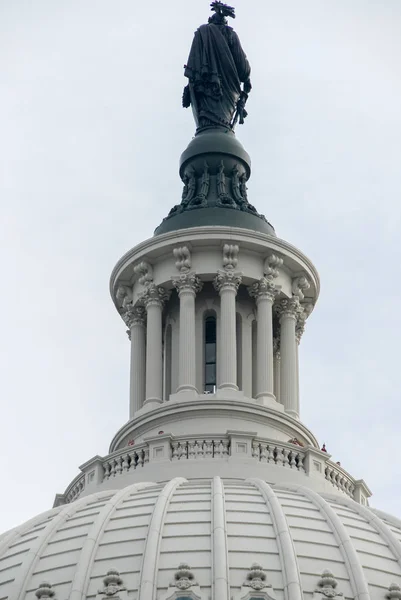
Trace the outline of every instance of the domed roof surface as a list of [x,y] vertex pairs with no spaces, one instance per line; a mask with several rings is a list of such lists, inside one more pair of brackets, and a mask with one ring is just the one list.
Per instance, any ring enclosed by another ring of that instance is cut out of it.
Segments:
[[116,491],[105,491],[81,498],[72,503],[48,511],[0,537],[0,599],[34,600],[38,597],[68,600],[110,597],[133,600],[156,600],[168,598],[194,598],[221,600],[244,598],[263,598],[290,599],[335,597],[372,599],[399,598],[396,584],[392,595],[386,596],[390,585],[401,583],[401,521],[340,496],[320,495],[307,487],[282,484],[271,486],[261,479],[231,480],[215,477],[207,480],[189,481],[183,478],[175,478],[163,484],[137,483]]

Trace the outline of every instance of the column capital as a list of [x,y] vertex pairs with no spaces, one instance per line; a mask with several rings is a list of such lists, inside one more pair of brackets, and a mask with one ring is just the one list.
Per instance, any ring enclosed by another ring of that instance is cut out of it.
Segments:
[[270,277],[262,277],[260,280],[255,282],[248,287],[248,292],[251,297],[255,298],[257,304],[261,300],[268,300],[271,302],[273,302],[279,290],[278,290],[273,281]]
[[303,308],[301,305],[297,296],[293,296],[295,297],[281,299],[278,303],[274,305],[274,309],[280,320],[280,323],[283,318],[291,318],[297,321],[299,316],[303,312]]
[[296,326],[295,333],[298,344],[300,343],[303,334],[305,330],[305,324],[307,319],[311,313],[313,309],[313,303],[302,303],[301,306],[303,310],[298,316]]
[[188,272],[182,271],[179,276],[172,278],[172,282],[174,286],[177,290],[179,296],[183,293],[192,293],[195,295],[201,291],[203,284],[198,276],[193,272]]
[[242,273],[227,269],[228,270],[218,270],[216,276],[213,281],[213,284],[215,288],[220,294],[224,291],[229,290],[233,290],[236,294],[241,283],[242,279]]
[[129,330],[135,325],[145,326],[146,318],[146,311],[144,305],[139,305],[135,306],[131,305],[128,305],[126,311],[121,315],[126,325],[128,326]]
[[169,298],[171,293],[170,291],[165,290],[165,288],[157,285],[153,283],[148,285],[146,290],[141,294],[140,298],[147,310],[151,306],[157,306],[162,308]]

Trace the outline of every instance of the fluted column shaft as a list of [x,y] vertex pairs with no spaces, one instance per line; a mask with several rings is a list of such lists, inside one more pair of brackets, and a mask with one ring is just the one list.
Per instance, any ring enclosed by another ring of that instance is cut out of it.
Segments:
[[130,372],[130,419],[134,418],[137,411],[143,406],[145,399],[146,354],[146,338],[145,315],[145,311],[144,307],[136,307],[132,313],[128,324],[131,343]]
[[221,332],[220,336],[219,365],[220,380],[219,389],[227,389],[238,390],[237,383],[237,355],[236,332],[236,296],[241,280],[241,274],[230,270],[225,271],[219,271],[214,281],[215,288],[218,290],[220,297],[220,328]]
[[273,367],[274,375],[274,394],[277,401],[281,403],[280,392],[280,364],[281,360],[280,353],[277,342],[276,343],[276,348],[273,342],[274,356],[274,369]]
[[295,296],[294,298],[282,300],[278,307],[280,318],[280,353],[281,357],[280,366],[280,397],[285,409],[291,416],[298,417],[298,380],[296,326],[297,320],[299,315],[302,311],[298,300]]
[[152,284],[143,295],[143,301],[145,305],[147,313],[147,329],[146,352],[146,395],[145,404],[153,403],[158,404],[162,403],[163,393],[163,366],[162,343],[162,312],[164,303],[168,296],[163,288]]
[[195,315],[195,303],[196,293],[201,290],[202,285],[198,277],[193,273],[182,273],[179,278],[173,279],[173,283],[177,289],[180,301],[179,340],[179,369],[178,392],[182,392],[189,391],[196,392],[196,358]]

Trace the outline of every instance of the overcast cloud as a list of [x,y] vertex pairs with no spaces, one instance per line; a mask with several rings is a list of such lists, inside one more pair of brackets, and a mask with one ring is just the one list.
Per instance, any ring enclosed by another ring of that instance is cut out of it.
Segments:
[[[81,464],[96,454],[106,454],[112,437],[128,417],[129,341],[108,294],[108,278],[115,263],[125,251],[149,236],[182,194],[177,160],[195,131],[190,111],[180,108],[183,72],[194,30],[208,18],[209,0],[135,2],[127,0],[1,0],[0,5],[0,73],[1,323],[1,461],[0,532],[51,507],[56,493],[64,491]],[[251,63],[253,90],[248,104],[249,118],[236,133],[253,159],[253,174],[249,184],[250,201],[273,223],[279,236],[297,246],[312,259],[321,276],[322,292],[301,344],[301,408],[303,421],[353,476],[363,478],[374,493],[371,505],[400,516],[400,368],[401,90],[401,2],[397,0],[236,0],[237,18],[234,24]]]

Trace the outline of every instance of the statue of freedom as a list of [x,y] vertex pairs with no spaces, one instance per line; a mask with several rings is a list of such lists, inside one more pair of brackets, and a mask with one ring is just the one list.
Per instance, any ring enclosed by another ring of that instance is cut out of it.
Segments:
[[[251,90],[250,75],[251,69],[238,37],[232,28],[228,26],[226,17],[235,18],[234,8],[219,1],[214,1],[210,5],[214,14],[209,18],[208,23],[200,26],[195,33],[187,64],[184,73],[190,83],[184,88],[183,99],[183,107],[192,106],[195,121],[198,131],[208,127],[222,127],[233,130],[238,119],[242,125],[246,116],[245,103]],[[245,84],[241,90],[241,83]]]

